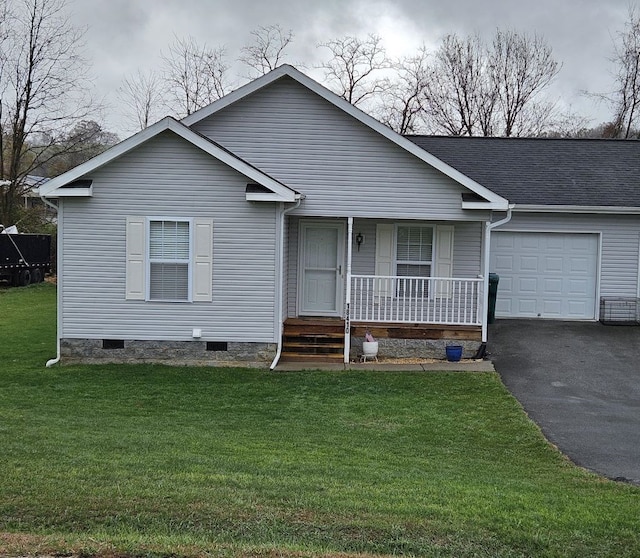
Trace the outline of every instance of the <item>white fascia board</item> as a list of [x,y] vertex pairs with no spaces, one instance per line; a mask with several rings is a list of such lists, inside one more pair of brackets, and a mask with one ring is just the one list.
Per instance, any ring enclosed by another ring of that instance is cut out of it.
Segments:
[[462,209],[469,210],[486,210],[505,211],[509,208],[509,204],[507,200],[504,200],[504,202],[462,202]]
[[297,201],[301,195],[295,194],[293,199],[283,197],[278,194],[274,193],[260,192],[247,192],[245,195],[246,201],[261,202],[290,202]]
[[552,205],[530,204],[515,204],[513,211],[517,212],[554,213],[571,213],[586,214],[584,213],[600,214],[635,215],[640,214],[640,207],[610,206],[589,206],[567,205]]
[[40,187],[40,196],[53,198],[73,196],[71,188],[65,190],[63,186],[94,171],[120,157],[164,131],[169,130],[252,180],[274,192],[278,197],[278,201],[295,201],[297,193],[239,158],[191,130],[170,116],[165,118],[134,135],[99,155],[67,172],[52,179]]
[[[56,194],[56,197],[92,197],[93,191],[93,186],[85,188],[60,188]],[[45,195],[41,197],[46,197]]]
[[181,122],[188,127],[267,86],[284,76],[288,76],[348,114],[418,158],[491,203],[505,209],[508,207],[508,201],[445,163],[348,102],[290,65],[282,65],[269,73],[243,86],[222,98],[184,118]]

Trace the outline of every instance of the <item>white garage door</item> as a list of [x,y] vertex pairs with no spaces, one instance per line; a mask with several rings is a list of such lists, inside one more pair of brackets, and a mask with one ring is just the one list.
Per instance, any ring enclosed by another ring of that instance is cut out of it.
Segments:
[[598,252],[598,234],[507,232],[493,232],[492,236],[491,255],[491,271],[500,275],[496,308],[496,317],[532,317],[566,319],[594,319],[596,307],[597,264]]

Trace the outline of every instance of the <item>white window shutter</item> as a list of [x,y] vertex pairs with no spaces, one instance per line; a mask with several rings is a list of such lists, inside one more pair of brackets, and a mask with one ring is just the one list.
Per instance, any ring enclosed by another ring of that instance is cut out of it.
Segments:
[[145,300],[146,296],[146,217],[126,217],[126,299],[131,300]]
[[[378,224],[376,227],[376,246],[375,269],[375,275],[380,276],[389,277],[395,275],[394,262],[394,224]],[[392,295],[393,287],[390,280],[376,280],[374,288],[374,294],[376,298],[383,297],[388,297]]]
[[[454,241],[454,226],[450,225],[438,225],[436,229],[435,277],[442,278],[449,278],[453,277]],[[436,297],[451,298],[451,286],[449,282],[442,282],[436,289]]]
[[193,302],[210,302],[212,299],[212,276],[213,254],[213,219],[198,218],[194,220],[193,245]]

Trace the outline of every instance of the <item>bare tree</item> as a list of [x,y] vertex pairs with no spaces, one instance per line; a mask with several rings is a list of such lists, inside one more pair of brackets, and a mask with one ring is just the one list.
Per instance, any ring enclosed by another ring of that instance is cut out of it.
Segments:
[[241,48],[241,53],[239,60],[251,68],[252,72],[251,79],[265,74],[279,66],[286,55],[285,50],[292,43],[294,35],[291,30],[285,31],[281,26],[277,25],[261,26],[251,32],[253,39],[253,43]]
[[0,89],[2,93],[0,112],[0,177],[2,181],[0,201],[0,221],[6,224],[17,221],[20,209],[19,200],[26,191],[25,177],[52,155],[51,147],[72,123],[96,113],[98,107],[89,96],[84,84],[88,83],[88,66],[82,56],[84,30],[73,26],[67,15],[66,0],[6,0],[3,4],[1,27],[3,33],[0,56]]
[[326,82],[333,91],[353,105],[358,106],[384,92],[389,88],[389,82],[383,71],[390,68],[391,64],[387,56],[380,37],[371,33],[364,39],[353,36],[333,40],[317,45],[330,50],[331,58],[318,67],[324,70]]
[[552,116],[554,104],[539,99],[539,93],[549,86],[559,72],[560,67],[553,57],[552,50],[540,36],[521,35],[513,31],[505,31],[497,30],[489,56],[492,78],[492,82],[498,93],[499,116],[502,124],[502,136],[525,135],[535,128],[540,129]]
[[118,95],[125,108],[126,120],[132,124],[128,127],[133,131],[138,131],[144,129],[157,120],[161,116],[161,111],[165,105],[165,84],[157,73],[151,70],[145,73],[140,70],[125,78],[118,90]]
[[478,129],[487,131],[485,135],[490,135],[493,131],[492,117],[495,106],[493,90],[487,83],[486,61],[483,46],[478,35],[462,39],[455,34],[446,36],[436,54],[427,85],[427,93],[430,117],[437,131],[453,135],[476,135]]
[[165,68],[164,77],[167,86],[169,107],[181,116],[186,116],[207,105],[225,95],[230,87],[227,81],[227,72],[229,68],[225,60],[226,52],[223,47],[211,48],[206,45],[199,45],[193,37],[183,38],[175,38],[173,43],[169,46],[168,53],[162,56]]
[[429,118],[435,131],[456,135],[510,136],[519,135],[537,135],[553,123],[557,116],[554,103],[548,101],[542,94],[558,73],[559,65],[553,58],[551,48],[538,36],[521,35],[515,32],[497,30],[492,42],[488,47],[477,34],[463,39],[454,34],[446,36],[435,55],[427,88]]
[[396,74],[395,79],[391,79],[389,86],[382,95],[380,107],[376,110],[376,115],[380,121],[400,134],[418,133],[424,125],[424,120],[427,103],[426,93],[430,75],[428,64],[429,55],[425,46],[423,45],[416,56],[403,58],[393,63],[392,67]]
[[634,6],[630,6],[628,17],[624,30],[618,33],[612,60],[616,68],[614,76],[615,84],[615,91],[607,98],[614,109],[613,128],[610,133],[615,137],[628,138],[634,136],[640,138],[640,16]]

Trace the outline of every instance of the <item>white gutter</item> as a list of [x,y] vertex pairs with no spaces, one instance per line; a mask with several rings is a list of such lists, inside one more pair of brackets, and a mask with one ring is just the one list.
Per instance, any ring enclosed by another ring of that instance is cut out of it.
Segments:
[[574,213],[597,214],[632,215],[640,214],[640,208],[636,207],[606,206],[591,206],[569,205],[553,205],[531,204],[518,204],[509,206],[516,212],[556,213]]
[[57,348],[56,357],[47,361],[45,365],[48,368],[58,363],[61,359],[61,340],[62,318],[62,282],[59,280],[61,276],[63,256],[62,229],[62,213],[58,212],[58,207],[45,198],[41,196],[42,201],[49,206],[55,209],[58,214],[58,232],[57,237],[56,260],[57,275],[58,279],[57,284],[57,329],[56,342]]
[[506,217],[501,220],[494,222],[485,222],[485,237],[484,241],[485,245],[484,273],[483,282],[484,288],[483,299],[484,308],[482,322],[482,342],[486,344],[488,337],[488,301],[490,262],[490,249],[491,233],[493,229],[505,224],[511,220],[514,205],[510,204],[507,213]]
[[274,370],[278,363],[281,356],[282,350],[283,327],[284,323],[283,316],[283,308],[284,262],[284,247],[285,215],[298,208],[305,197],[301,195],[292,207],[287,208],[280,210],[280,218],[278,222],[278,229],[279,242],[277,258],[277,276],[275,314],[277,316],[278,328],[278,337],[276,354],[273,361],[270,366],[270,370]]

